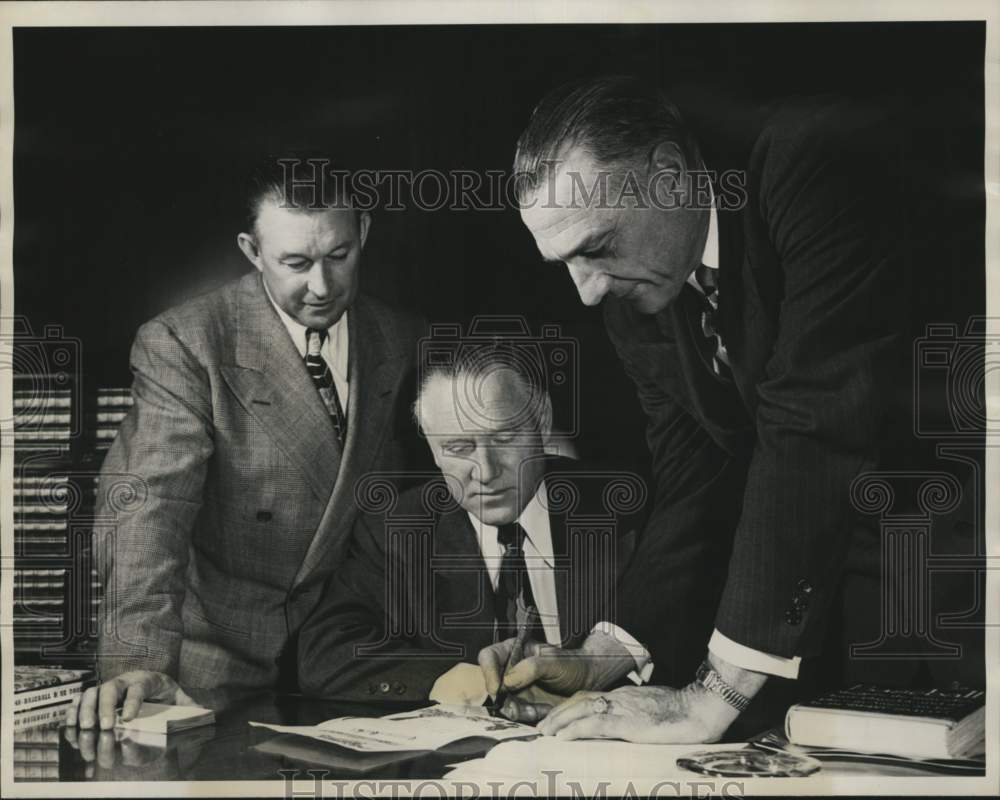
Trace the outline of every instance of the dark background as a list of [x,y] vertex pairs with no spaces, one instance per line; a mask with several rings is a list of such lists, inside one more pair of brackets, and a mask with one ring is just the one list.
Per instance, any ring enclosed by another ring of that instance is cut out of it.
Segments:
[[[890,24],[244,28],[20,29],[15,31],[15,306],[37,332],[53,323],[81,341],[87,379],[102,385],[129,385],[128,349],[138,324],[193,292],[240,274],[249,267],[234,244],[241,225],[241,177],[249,160],[288,148],[326,148],[335,159],[374,169],[509,169],[514,144],[535,103],[551,86],[588,73],[635,72],[670,88],[694,127],[707,137],[740,139],[754,128],[769,103],[787,95],[832,92],[901,102],[909,118],[908,146],[916,156],[913,190],[934,226],[916,225],[914,279],[941,308],[937,318],[961,320],[984,306],[983,83],[984,23],[903,23]],[[599,310],[582,307],[564,268],[542,264],[515,211],[376,212],[364,268],[363,286],[369,292],[438,321],[466,321],[476,314],[524,314],[532,325],[559,323],[565,335],[579,339],[583,451],[640,465],[643,417],[603,332]]]

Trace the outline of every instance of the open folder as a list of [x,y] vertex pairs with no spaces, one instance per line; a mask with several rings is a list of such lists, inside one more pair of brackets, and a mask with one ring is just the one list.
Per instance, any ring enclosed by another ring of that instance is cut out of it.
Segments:
[[363,752],[433,751],[462,739],[481,738],[502,741],[540,736],[533,727],[491,716],[484,708],[471,706],[435,705],[422,709],[375,718],[355,717],[335,718],[314,726],[287,726],[256,722],[249,724],[282,733],[293,734]]

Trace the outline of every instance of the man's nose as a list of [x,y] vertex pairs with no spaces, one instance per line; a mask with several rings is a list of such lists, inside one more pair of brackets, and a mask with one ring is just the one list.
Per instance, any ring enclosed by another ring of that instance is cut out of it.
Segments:
[[611,289],[611,280],[605,273],[577,263],[567,265],[571,277],[577,288],[580,298],[584,305],[591,306],[598,304]]
[[310,270],[308,280],[308,286],[310,293],[318,299],[322,299],[328,296],[331,283],[324,264],[322,260],[315,262]]
[[483,448],[480,452],[480,456],[477,461],[477,465],[480,483],[484,484],[488,484],[498,476],[499,472],[496,458],[492,448]]

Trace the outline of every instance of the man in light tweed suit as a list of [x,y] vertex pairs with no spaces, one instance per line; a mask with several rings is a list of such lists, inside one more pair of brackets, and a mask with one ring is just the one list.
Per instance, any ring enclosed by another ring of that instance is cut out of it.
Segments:
[[82,727],[112,727],[115,707],[124,700],[123,716],[130,719],[143,699],[180,703],[191,702],[184,689],[249,689],[294,685],[296,632],[317,601],[324,581],[341,560],[356,513],[354,486],[369,471],[403,470],[420,445],[407,420],[412,370],[422,322],[358,293],[359,268],[371,218],[338,196],[314,203],[319,181],[308,183],[313,166],[300,161],[292,182],[276,159],[255,172],[248,195],[248,226],[237,242],[257,271],[167,312],[140,327],[131,352],[134,405],[102,467],[98,514],[109,518],[108,534],[95,536],[105,594],[99,644],[101,686],[88,690],[66,720]]

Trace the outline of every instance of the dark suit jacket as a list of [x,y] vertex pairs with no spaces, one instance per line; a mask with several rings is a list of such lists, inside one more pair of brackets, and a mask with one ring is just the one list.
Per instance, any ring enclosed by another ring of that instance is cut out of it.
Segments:
[[323,582],[342,558],[357,511],[353,486],[364,472],[403,468],[410,397],[405,384],[411,377],[421,322],[361,295],[349,312],[350,389],[348,438],[341,450],[327,412],[290,337],[264,291],[260,275],[255,272],[168,312],[141,326],[131,352],[134,404],[105,460],[101,473],[97,514],[106,520],[106,535],[95,536],[106,597],[101,623],[99,659],[103,679],[134,668],[164,671],[193,688],[266,687],[277,678],[276,656],[317,602]]
[[720,213],[720,328],[730,356],[734,381],[724,384],[711,372],[709,344],[699,328],[699,297],[690,286],[661,314],[645,317],[616,299],[605,302],[605,324],[648,418],[647,434],[656,482],[656,501],[636,564],[657,577],[657,591],[628,597],[621,622],[652,649],[658,680],[677,684],[689,681],[713,627],[741,644],[778,656],[811,656],[820,652],[826,610],[835,595],[854,524],[850,500],[851,482],[858,474],[877,467],[885,444],[887,406],[901,336],[900,260],[901,214],[891,126],[849,108],[822,105],[782,111],[764,127],[745,162],[746,204]]
[[[300,634],[300,685],[307,694],[362,699],[385,696],[391,699],[426,700],[436,679],[459,662],[476,663],[479,650],[493,643],[493,589],[476,534],[466,511],[452,501],[440,476],[401,495],[390,511],[359,516],[350,557],[331,578],[318,607]],[[546,474],[558,610],[564,647],[579,643],[598,622],[615,615],[617,578],[628,563],[635,544],[635,516],[643,502],[639,477],[624,473],[587,471],[579,464],[560,457],[549,460]]]

